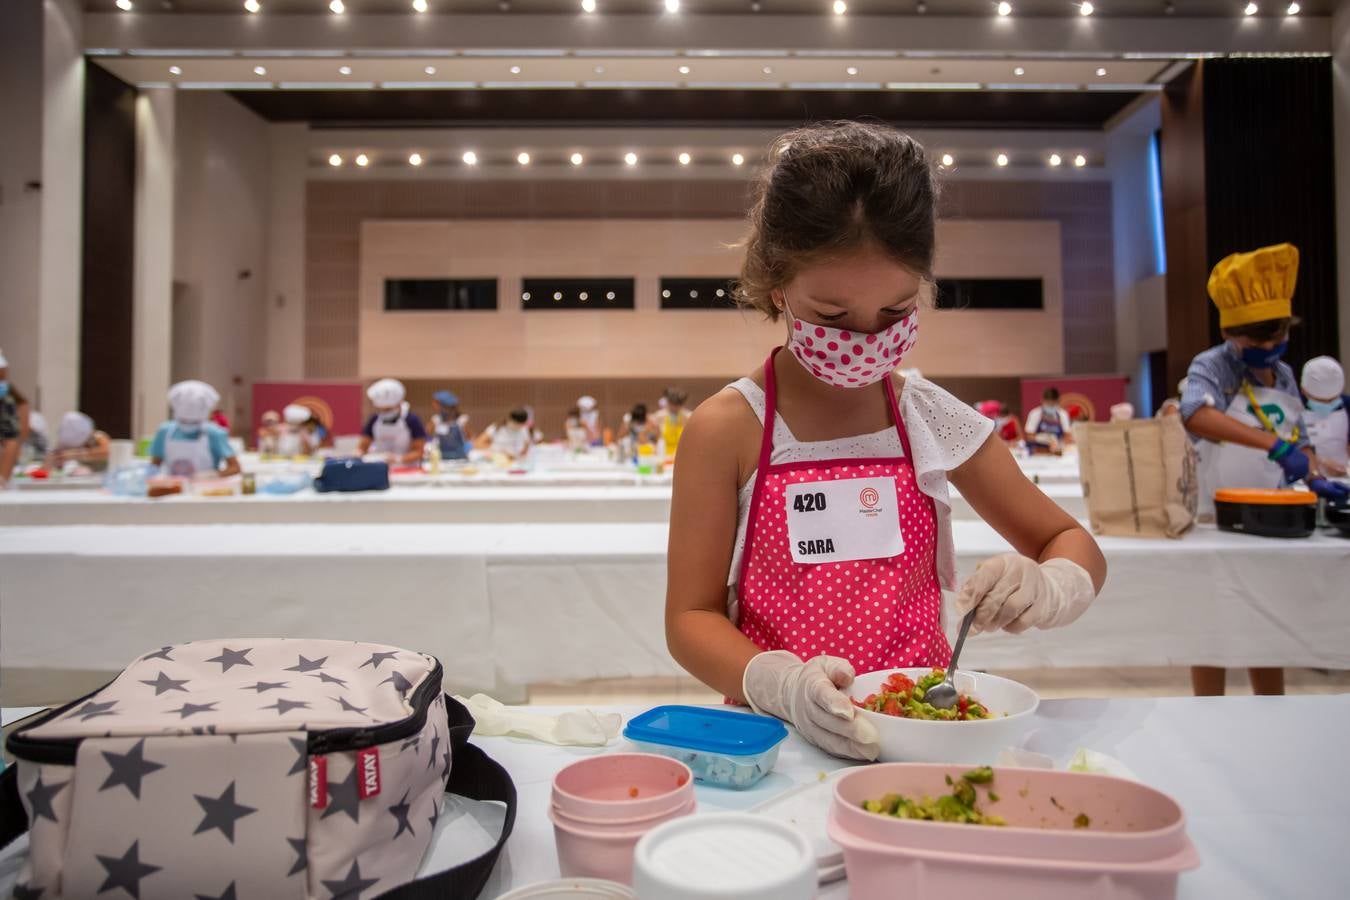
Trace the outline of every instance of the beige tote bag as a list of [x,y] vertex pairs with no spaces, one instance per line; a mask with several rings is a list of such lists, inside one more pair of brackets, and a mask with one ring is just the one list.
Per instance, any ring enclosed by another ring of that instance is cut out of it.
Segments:
[[1181,537],[1194,523],[1198,506],[1197,455],[1178,416],[1110,423],[1083,423],[1075,426],[1074,434],[1079,450],[1081,480],[1092,530],[1095,534],[1134,537]]

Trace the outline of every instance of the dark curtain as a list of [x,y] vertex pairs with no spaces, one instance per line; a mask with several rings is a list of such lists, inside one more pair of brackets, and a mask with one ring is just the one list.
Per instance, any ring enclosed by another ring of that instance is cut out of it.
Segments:
[[82,289],[79,394],[79,407],[113,438],[131,438],[132,421],[132,366],[134,223],[136,168],[135,89],[92,62],[85,69]]
[[[1287,359],[1297,372],[1304,361],[1317,355],[1338,353],[1337,290],[1332,93],[1332,66],[1330,58],[1206,60],[1204,64],[1205,175],[1208,265],[1212,266],[1228,254],[1287,241],[1300,249],[1300,266],[1293,307],[1304,323],[1292,332]],[[1215,343],[1219,340],[1217,316],[1211,305],[1210,324]]]

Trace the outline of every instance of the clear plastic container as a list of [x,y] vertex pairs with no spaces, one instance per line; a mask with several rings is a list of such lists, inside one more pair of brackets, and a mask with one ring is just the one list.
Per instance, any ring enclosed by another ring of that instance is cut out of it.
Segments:
[[786,727],[776,718],[712,708],[672,705],[656,707],[630,720],[623,735],[641,751],[671,757],[687,765],[697,781],[710,785],[735,789],[746,789],[753,786],[773,769],[782,743],[788,735]]

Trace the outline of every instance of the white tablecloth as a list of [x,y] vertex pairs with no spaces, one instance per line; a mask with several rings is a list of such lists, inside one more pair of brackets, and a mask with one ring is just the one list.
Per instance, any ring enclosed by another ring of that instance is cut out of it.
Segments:
[[[1079,746],[1115,755],[1148,784],[1173,796],[1186,811],[1188,832],[1202,859],[1201,867],[1180,877],[1180,900],[1297,898],[1301,900],[1337,900],[1345,896],[1344,855],[1350,844],[1350,780],[1341,777],[1346,746],[1350,744],[1350,695],[1314,697],[1048,701],[1042,704],[1024,746],[1054,757],[1061,767]],[[622,740],[601,751],[554,747],[506,738],[473,739],[509,770],[518,789],[519,811],[514,832],[482,896],[490,899],[514,888],[559,876],[552,830],[546,814],[552,777],[565,765],[591,753],[624,749]],[[776,770],[750,791],[736,792],[697,786],[699,812],[746,810],[794,785],[811,782],[844,764],[803,743],[794,732],[781,750]],[[0,857],[0,891],[9,891],[27,840],[21,839]],[[846,882],[823,891],[820,897],[840,900],[848,895]],[[451,824],[444,816],[436,838],[443,841]],[[616,707],[627,719],[641,710],[633,707]],[[438,843],[428,858],[451,852]]]
[[[0,658],[5,666],[117,670],[148,647],[213,636],[275,634],[374,640],[419,647],[443,657],[452,684],[465,689],[561,680],[675,675],[682,672],[665,650],[663,616],[667,527],[661,524],[593,523],[533,525],[168,526],[0,528]],[[1102,538],[1110,569],[1107,586],[1091,610],[1068,629],[973,637],[967,652],[970,665],[991,668],[1204,664],[1350,668],[1350,603],[1346,602],[1350,540],[1324,535],[1290,542],[1201,529],[1179,541]],[[982,522],[956,522],[957,563],[962,574],[1008,545]]]

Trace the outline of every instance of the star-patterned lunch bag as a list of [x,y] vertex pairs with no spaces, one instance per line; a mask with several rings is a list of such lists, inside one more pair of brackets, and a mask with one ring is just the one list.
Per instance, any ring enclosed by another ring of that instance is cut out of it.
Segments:
[[[130,897],[136,900],[300,900],[477,897],[515,823],[516,791],[506,771],[467,741],[474,724],[466,709],[442,692],[442,666],[433,656],[383,645],[322,640],[240,639],[191,642],[145,654],[106,686],[12,733],[6,746],[18,762],[0,777],[0,842],[7,844],[28,828],[29,856],[14,896],[44,900]],[[447,792],[477,800],[501,801],[506,807],[501,835],[492,849],[453,869],[414,881],[433,837]]]

